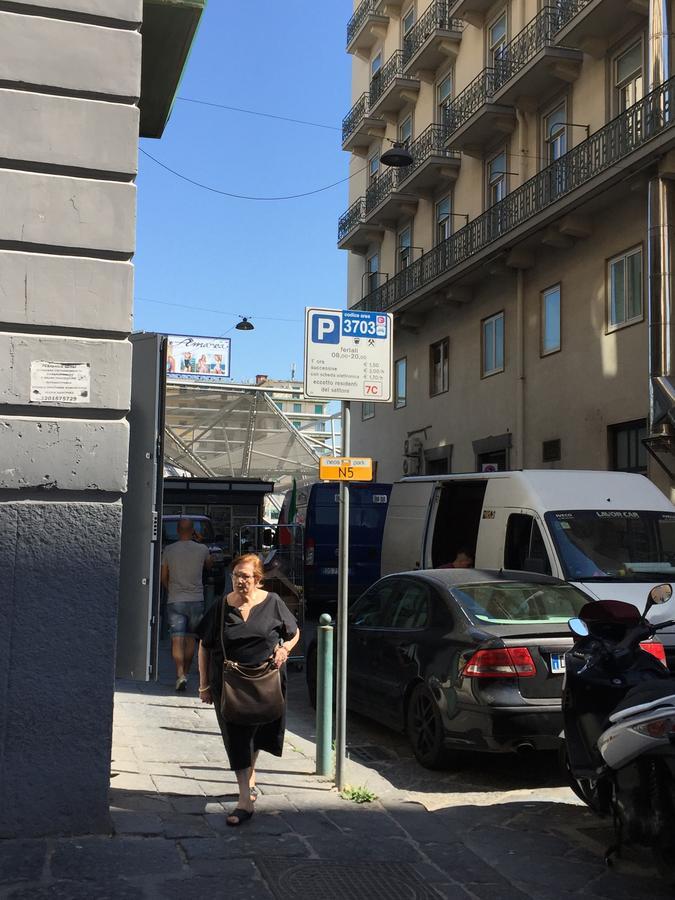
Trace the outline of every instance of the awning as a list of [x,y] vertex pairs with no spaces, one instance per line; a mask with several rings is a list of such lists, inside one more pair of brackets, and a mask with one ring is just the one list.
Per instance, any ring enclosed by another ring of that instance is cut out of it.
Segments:
[[294,477],[303,481],[317,477],[321,445],[304,436],[279,409],[266,391],[258,387],[242,385],[201,385],[169,382],[167,386],[166,405],[165,463],[198,476],[221,477],[246,477],[274,481],[278,490],[287,487]]

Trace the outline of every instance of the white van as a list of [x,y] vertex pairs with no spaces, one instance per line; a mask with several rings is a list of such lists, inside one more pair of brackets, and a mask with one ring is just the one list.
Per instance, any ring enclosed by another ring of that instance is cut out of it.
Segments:
[[[675,506],[643,475],[600,471],[527,470],[492,473],[407,478],[393,485],[384,532],[381,575],[420,568],[435,568],[452,562],[458,551],[465,549],[474,555],[476,569],[509,569],[549,574],[571,582],[593,598],[626,600],[642,608],[652,584],[675,581]],[[675,620],[675,598],[659,609],[658,621]],[[665,644],[675,644],[675,633],[663,639]]]

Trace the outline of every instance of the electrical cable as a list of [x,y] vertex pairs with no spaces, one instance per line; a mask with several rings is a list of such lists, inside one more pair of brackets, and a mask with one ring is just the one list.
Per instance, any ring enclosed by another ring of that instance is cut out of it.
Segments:
[[198,99],[179,96],[175,99],[185,102],[207,106],[261,117],[274,119],[291,123],[307,126],[315,127],[328,130],[341,131],[339,127],[330,125],[292,118],[284,116],[232,106],[217,103]]
[[213,193],[231,198],[252,201],[274,202],[285,201],[302,198],[322,193],[348,181],[367,169],[367,165],[348,176],[330,184],[310,191],[284,196],[251,196],[225,191],[197,181],[173,169],[160,161],[143,149],[139,148],[140,152],[151,160],[157,165],[182,180],[194,186]]
[[[167,301],[162,301],[140,296],[135,296],[135,301],[145,302],[159,305],[168,306],[212,313],[234,317],[242,317],[237,314],[220,309],[197,306]],[[261,316],[249,313],[247,317],[263,320],[293,323],[297,323],[303,320],[297,319]]]

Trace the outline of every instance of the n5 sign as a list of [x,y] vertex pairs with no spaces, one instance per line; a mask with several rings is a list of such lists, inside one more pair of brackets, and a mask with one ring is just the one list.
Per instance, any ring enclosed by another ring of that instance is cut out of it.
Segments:
[[344,311],[309,307],[306,311],[304,386],[307,397],[323,399],[387,402],[392,399],[392,315],[384,313],[350,310]]

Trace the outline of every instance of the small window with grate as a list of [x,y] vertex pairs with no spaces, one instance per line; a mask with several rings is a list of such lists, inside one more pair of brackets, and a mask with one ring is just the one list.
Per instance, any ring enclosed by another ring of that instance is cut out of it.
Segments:
[[544,441],[542,444],[542,462],[553,462],[561,460],[561,439],[554,439],[552,440]]

